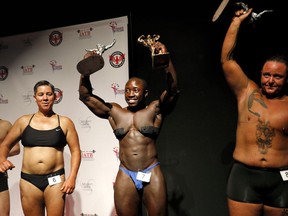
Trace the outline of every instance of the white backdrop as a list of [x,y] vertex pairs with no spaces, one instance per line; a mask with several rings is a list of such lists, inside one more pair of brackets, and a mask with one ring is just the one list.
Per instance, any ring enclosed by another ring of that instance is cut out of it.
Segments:
[[[119,166],[118,153],[118,143],[107,120],[100,119],[93,115],[83,103],[79,101],[78,87],[80,75],[76,68],[77,63],[82,60],[86,49],[94,49],[98,43],[105,45],[111,44],[115,38],[115,45],[103,53],[105,64],[101,70],[91,75],[91,80],[95,93],[107,101],[114,101],[125,107],[123,91],[129,76],[128,69],[128,16],[110,19],[77,25],[61,27],[54,29],[0,38],[0,118],[9,120],[13,123],[17,118],[24,114],[37,112],[37,106],[34,101],[33,94],[33,86],[38,80],[46,79],[55,85],[57,96],[54,107],[56,113],[70,117],[74,122],[79,135],[82,154],[82,160],[77,179],[76,191],[67,197],[66,208],[66,216],[78,215],[87,216],[115,216],[113,196],[113,184]],[[9,159],[17,166],[13,170],[8,172],[11,198],[11,216],[18,216],[23,215],[21,207],[19,185],[23,150],[21,144],[21,154]],[[70,167],[70,153],[67,145],[65,151],[65,168],[68,175]]]

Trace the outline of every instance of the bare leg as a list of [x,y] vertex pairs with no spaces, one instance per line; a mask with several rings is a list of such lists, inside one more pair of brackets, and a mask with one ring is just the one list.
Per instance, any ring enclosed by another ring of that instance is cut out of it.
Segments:
[[23,211],[25,216],[44,216],[45,214],[45,209],[43,199],[43,192],[32,184],[26,180],[20,179],[20,184],[21,202]]
[[252,204],[243,202],[239,202],[228,199],[229,216],[244,216],[242,215],[249,216],[262,216],[263,205],[261,204]]
[[65,206],[66,194],[63,193],[60,189],[64,180],[64,175],[61,176],[62,180],[62,183],[56,184],[52,186],[47,186],[47,187],[44,192],[44,196],[46,208],[47,216],[63,216],[64,214]]
[[166,216],[167,214],[167,198],[166,183],[164,177],[160,168],[160,166],[157,166],[151,170],[152,174],[151,175],[151,180],[149,184],[145,186],[144,190],[143,201],[146,208],[149,216]]
[[264,206],[264,214],[262,215],[267,216],[288,216],[288,209],[286,208],[275,208],[267,206]]
[[135,186],[134,183],[130,177],[122,171],[120,170],[119,169],[116,179],[114,187],[114,199],[115,207],[117,214],[117,216],[138,216],[141,211],[141,199]]
[[9,216],[10,214],[10,199],[9,190],[4,191],[0,192],[0,216]]
[[288,209],[281,208],[277,208],[261,205],[263,204],[253,204],[241,202],[239,202],[231,200],[228,199],[228,205],[230,216],[244,216],[242,215],[249,216],[288,216]]

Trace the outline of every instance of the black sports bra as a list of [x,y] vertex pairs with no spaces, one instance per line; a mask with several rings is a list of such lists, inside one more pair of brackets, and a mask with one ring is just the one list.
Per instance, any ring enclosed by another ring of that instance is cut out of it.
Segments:
[[[153,138],[156,138],[158,136],[159,132],[160,129],[156,127],[152,126],[143,126],[145,127],[141,127],[140,132],[141,133],[145,136]],[[123,138],[126,134],[124,130],[124,128],[118,128],[113,131],[115,136],[116,136],[117,139],[119,139]]]
[[59,115],[57,115],[59,124],[56,128],[48,130],[39,130],[35,129],[30,126],[30,123],[35,114],[33,114],[30,120],[21,137],[21,142],[23,146],[28,147],[33,147],[37,146],[48,147],[60,148],[64,148],[67,143],[66,141],[66,137],[62,130],[60,126],[60,122]]

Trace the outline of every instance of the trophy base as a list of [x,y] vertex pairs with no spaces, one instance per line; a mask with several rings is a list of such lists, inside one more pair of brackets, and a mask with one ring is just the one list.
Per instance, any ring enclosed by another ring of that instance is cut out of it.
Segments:
[[166,53],[164,54],[156,54],[152,55],[152,68],[155,69],[159,69],[168,67],[169,63],[170,53]]
[[104,66],[104,60],[102,56],[98,55],[92,55],[80,61],[77,65],[77,69],[80,74],[85,75],[90,75],[103,68]]

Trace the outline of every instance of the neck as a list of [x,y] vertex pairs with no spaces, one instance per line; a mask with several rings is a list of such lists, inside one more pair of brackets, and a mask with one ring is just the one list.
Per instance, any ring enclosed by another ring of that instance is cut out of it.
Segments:
[[45,112],[38,111],[37,113],[39,116],[50,117],[54,115],[55,114],[54,111],[50,110],[51,111]]
[[128,110],[132,112],[136,112],[140,110],[145,108],[146,106],[144,103],[142,104],[140,104],[136,106],[128,106],[127,109]]

